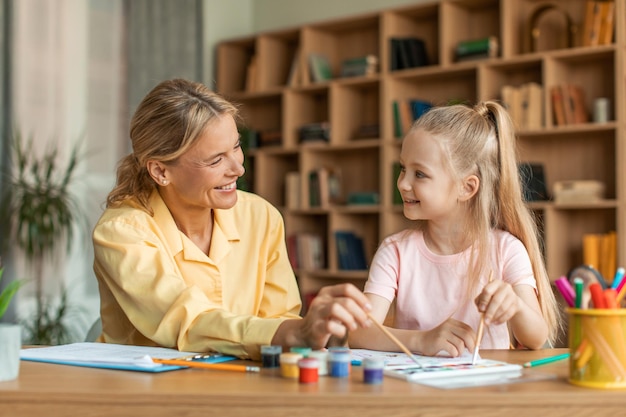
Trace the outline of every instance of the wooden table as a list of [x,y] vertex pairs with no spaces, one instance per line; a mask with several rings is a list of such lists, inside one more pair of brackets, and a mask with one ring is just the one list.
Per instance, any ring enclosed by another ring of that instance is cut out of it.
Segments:
[[[357,417],[378,416],[400,417],[407,416],[464,416],[497,417],[504,416],[575,416],[614,417],[626,414],[626,392],[622,390],[601,390],[578,387],[567,383],[568,360],[531,369],[531,371],[554,375],[553,379],[494,386],[442,390],[387,377],[380,386],[363,384],[360,367],[355,367],[349,379],[321,377],[318,383],[309,385],[282,378],[276,370],[265,369],[259,374],[209,370],[189,369],[156,374],[77,367],[22,361],[19,379],[0,383],[0,416],[155,416],[265,416],[272,417],[289,416]],[[565,352],[564,349],[537,351],[481,351],[482,357],[517,363]]]

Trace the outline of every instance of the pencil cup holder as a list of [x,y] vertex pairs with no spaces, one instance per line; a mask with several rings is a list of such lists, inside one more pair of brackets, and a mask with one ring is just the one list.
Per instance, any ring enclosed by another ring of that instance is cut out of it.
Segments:
[[570,383],[581,386],[596,388],[626,388],[626,309],[568,309],[569,321],[569,344],[570,354],[569,365],[570,369],[569,378]]

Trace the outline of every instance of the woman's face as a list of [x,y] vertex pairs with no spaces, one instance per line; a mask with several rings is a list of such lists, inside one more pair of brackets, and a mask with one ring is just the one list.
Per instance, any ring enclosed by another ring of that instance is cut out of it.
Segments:
[[243,162],[244,158],[240,143],[239,134],[233,117],[229,115],[223,115],[210,122],[195,144],[175,162],[165,166],[167,185],[161,187],[161,195],[165,194],[170,202],[175,201],[177,205],[186,210],[225,209],[233,207],[237,201],[236,186],[237,179],[244,174]]

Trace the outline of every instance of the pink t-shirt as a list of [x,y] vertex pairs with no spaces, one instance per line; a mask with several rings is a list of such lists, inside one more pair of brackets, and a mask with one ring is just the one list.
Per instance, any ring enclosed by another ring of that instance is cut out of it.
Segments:
[[[408,229],[385,238],[373,258],[364,292],[378,295],[390,301],[396,300],[395,327],[403,329],[428,330],[436,327],[444,321],[451,317],[467,324],[476,331],[480,321],[480,315],[474,302],[475,294],[467,302],[464,296],[466,289],[465,276],[467,272],[471,249],[452,255],[437,255],[430,251],[425,243],[422,231]],[[492,234],[493,250],[492,261],[493,279],[502,279],[513,286],[528,285],[536,289],[536,284],[528,254],[521,241],[509,233],[496,229]],[[509,349],[510,339],[507,323],[499,325],[490,325],[485,327],[481,348],[486,349]],[[483,276],[479,288],[481,288],[488,282],[488,276]]]

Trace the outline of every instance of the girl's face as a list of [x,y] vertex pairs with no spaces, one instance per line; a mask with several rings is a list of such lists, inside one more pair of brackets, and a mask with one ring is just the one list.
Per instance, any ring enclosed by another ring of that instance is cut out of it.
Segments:
[[176,204],[187,210],[226,209],[233,207],[237,201],[236,186],[236,180],[244,174],[243,162],[244,158],[240,144],[239,135],[233,117],[229,115],[224,115],[217,118],[208,125],[196,143],[174,163],[165,165],[167,186],[161,187],[161,194],[167,193],[168,201],[176,201]]
[[445,220],[450,218],[458,208],[458,183],[451,174],[445,159],[445,155],[440,145],[432,135],[422,130],[418,130],[413,132],[404,139],[400,156],[401,172],[397,180],[397,185],[403,199],[404,216],[411,220]]

